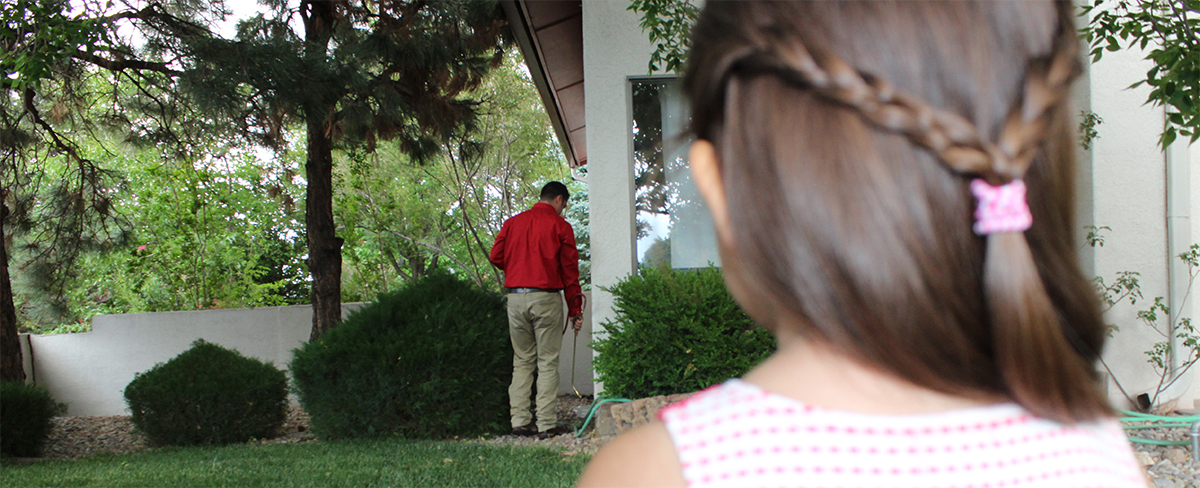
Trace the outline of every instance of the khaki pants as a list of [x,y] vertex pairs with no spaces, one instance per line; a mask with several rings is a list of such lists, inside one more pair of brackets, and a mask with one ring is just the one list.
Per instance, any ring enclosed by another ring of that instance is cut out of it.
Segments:
[[509,389],[511,422],[514,428],[524,426],[531,422],[530,396],[535,366],[537,371],[536,417],[538,431],[544,431],[554,428],[557,420],[555,408],[559,381],[558,369],[565,317],[561,295],[556,292],[534,292],[507,295],[507,306],[511,341],[514,351],[512,382]]

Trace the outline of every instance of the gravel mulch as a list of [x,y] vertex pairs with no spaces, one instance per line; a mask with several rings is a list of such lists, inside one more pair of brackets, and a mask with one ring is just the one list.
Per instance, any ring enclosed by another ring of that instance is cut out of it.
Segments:
[[[1153,482],[1152,488],[1200,488],[1200,463],[1193,461],[1192,445],[1176,446],[1161,446],[1139,443],[1133,443],[1138,460],[1147,470]],[[1130,431],[1141,438],[1168,441],[1190,441],[1190,431],[1186,428],[1161,428]],[[1145,425],[1134,422],[1127,425]]]
[[[607,439],[601,439],[586,435],[578,438],[573,435],[562,435],[545,439],[539,439],[535,436],[519,436],[505,435],[481,440],[482,442],[493,445],[505,445],[528,446],[536,445],[562,448],[565,455],[586,454],[594,454]],[[556,412],[559,425],[569,425],[573,430],[577,430],[585,420],[582,416],[585,416],[593,401],[591,396],[564,395],[559,397]],[[595,418],[589,426],[589,430],[594,427]]]
[[[43,452],[43,458],[72,458],[104,454],[119,454],[137,452],[152,448],[143,435],[135,430],[128,416],[106,416],[102,417],[56,417],[52,419],[53,427]],[[517,437],[508,435],[478,440],[493,445],[542,445],[564,448],[565,454],[594,453],[599,447],[601,441],[588,437],[576,438],[572,435],[563,435],[543,440],[532,437]],[[253,441],[254,444],[288,444],[315,440],[309,429],[309,416],[297,406],[291,406],[284,424],[277,435],[271,438]],[[560,423],[568,423],[575,429],[584,421],[571,411],[582,406],[585,411],[592,401],[592,397],[579,397],[570,395],[560,397],[557,410]]]
[[147,442],[143,435],[135,430],[128,416],[99,416],[95,417],[56,417],[52,419],[53,427],[43,451],[43,458],[73,458],[105,453],[118,454],[135,452],[147,449]]
[[[56,417],[52,419],[53,427],[43,451],[43,458],[71,458],[89,456],[99,454],[119,454],[137,452],[151,448],[145,436],[135,430],[129,416],[99,416],[97,417]],[[314,436],[308,431],[309,421],[308,415],[298,407],[292,406],[288,408],[287,419],[273,438],[253,441],[257,444],[274,444],[303,442],[313,440]]]

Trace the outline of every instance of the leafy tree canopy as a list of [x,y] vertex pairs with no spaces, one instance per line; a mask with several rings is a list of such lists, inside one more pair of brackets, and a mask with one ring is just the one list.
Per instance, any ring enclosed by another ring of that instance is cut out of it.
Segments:
[[1089,25],[1083,29],[1084,38],[1090,43],[1093,63],[1099,61],[1105,53],[1135,46],[1143,50],[1150,49],[1145,58],[1153,63],[1145,77],[1130,87],[1136,87],[1145,84],[1151,87],[1147,102],[1167,108],[1167,124],[1159,139],[1161,147],[1166,148],[1180,135],[1190,138],[1193,144],[1200,136],[1200,0],[1094,0],[1083,7],[1083,15],[1089,15]]
[[652,53],[648,68],[649,72],[662,71],[678,73],[682,70],[690,44],[690,35],[692,27],[699,13],[699,8],[690,0],[631,0],[628,10],[641,14],[640,26],[657,49]]

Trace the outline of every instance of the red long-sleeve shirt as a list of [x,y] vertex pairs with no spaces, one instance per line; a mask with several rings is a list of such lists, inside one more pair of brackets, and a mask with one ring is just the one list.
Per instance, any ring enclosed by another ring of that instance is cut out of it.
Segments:
[[490,262],[498,268],[505,271],[505,287],[512,288],[523,287],[553,289],[564,289],[570,317],[580,316],[582,305],[582,294],[579,282],[578,254],[573,229],[548,203],[538,202],[529,210],[516,215],[508,219],[497,236],[489,257]]

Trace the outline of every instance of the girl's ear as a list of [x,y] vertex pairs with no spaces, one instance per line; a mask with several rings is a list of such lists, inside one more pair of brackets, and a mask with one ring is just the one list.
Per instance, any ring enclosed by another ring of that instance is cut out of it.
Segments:
[[722,245],[732,250],[732,236],[720,163],[714,146],[706,140],[697,140],[691,144],[689,152],[689,163],[694,182],[706,202],[713,219],[718,238]]

